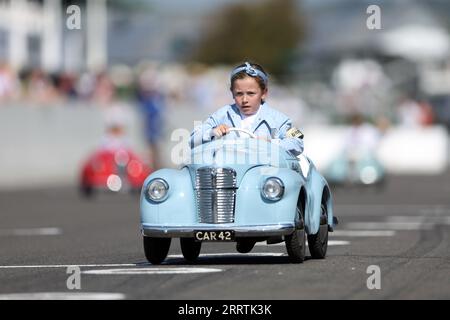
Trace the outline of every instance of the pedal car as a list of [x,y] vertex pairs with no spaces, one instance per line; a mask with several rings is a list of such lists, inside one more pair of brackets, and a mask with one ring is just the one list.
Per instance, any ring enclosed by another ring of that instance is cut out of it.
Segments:
[[93,195],[94,191],[110,191],[114,192],[129,191],[135,191],[139,192],[146,177],[151,173],[151,169],[132,151],[128,148],[106,149],[101,148],[90,156],[82,167],[80,179],[80,188],[83,194],[88,197]]
[[351,124],[344,137],[344,143],[343,148],[337,157],[331,163],[325,171],[325,176],[331,184],[340,185],[376,185],[381,186],[385,179],[385,173],[384,168],[377,157],[377,151],[382,135],[381,131],[376,127],[370,123],[364,120],[362,115],[358,114],[354,114],[351,118]]
[[325,172],[325,175],[330,184],[341,185],[381,185],[385,180],[385,172],[384,168],[372,152],[358,150],[354,150],[351,152],[347,152],[343,153],[332,162]]
[[[316,169],[310,159],[302,155],[297,158],[277,144],[258,139],[236,138],[230,133],[223,138],[215,140],[192,149],[189,160],[179,169],[163,169],[153,172],[145,181],[142,188],[140,203],[141,227],[145,257],[153,264],[159,264],[164,261],[168,253],[172,238],[180,238],[182,254],[187,261],[192,262],[198,258],[203,241],[235,241],[238,252],[245,253],[250,252],[257,241],[265,241],[269,244],[284,242],[291,262],[300,263],[305,259],[305,240],[308,239],[310,253],[313,258],[324,258],[327,252],[328,234],[337,222],[333,214],[333,203],[330,189],[326,181]],[[247,133],[251,138],[256,138],[252,133],[232,127],[231,131],[239,131]]]

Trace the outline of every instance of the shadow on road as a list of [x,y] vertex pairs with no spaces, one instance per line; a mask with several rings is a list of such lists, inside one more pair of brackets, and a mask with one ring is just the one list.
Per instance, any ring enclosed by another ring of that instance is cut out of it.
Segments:
[[[182,258],[167,258],[162,265],[177,265],[216,265],[267,265],[292,264],[290,261],[288,256],[244,256],[228,255],[230,256],[208,257],[200,257],[194,262],[189,262]],[[136,267],[145,267],[152,266],[152,264],[145,262],[136,263]],[[310,257],[305,257],[305,263],[309,260],[314,260]]]

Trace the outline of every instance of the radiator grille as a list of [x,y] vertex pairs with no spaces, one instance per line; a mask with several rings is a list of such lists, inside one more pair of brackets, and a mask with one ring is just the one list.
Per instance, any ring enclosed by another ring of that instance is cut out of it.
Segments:
[[197,170],[196,175],[196,192],[197,214],[200,223],[230,223],[234,222],[234,218],[236,191],[236,172],[232,169],[228,168],[202,167]]

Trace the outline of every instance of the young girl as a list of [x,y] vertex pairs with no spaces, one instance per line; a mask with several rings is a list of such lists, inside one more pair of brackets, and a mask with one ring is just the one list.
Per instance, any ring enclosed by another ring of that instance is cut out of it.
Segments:
[[245,129],[253,133],[259,138],[278,143],[296,156],[302,153],[303,149],[303,134],[297,129],[293,127],[290,119],[282,113],[270,107],[265,101],[268,91],[268,75],[260,65],[252,63],[247,62],[238,66],[231,72],[230,79],[231,84],[230,88],[235,103],[221,108],[210,116],[202,125],[194,129],[191,135],[191,148],[229,134],[239,136],[243,133],[228,130],[233,127]]

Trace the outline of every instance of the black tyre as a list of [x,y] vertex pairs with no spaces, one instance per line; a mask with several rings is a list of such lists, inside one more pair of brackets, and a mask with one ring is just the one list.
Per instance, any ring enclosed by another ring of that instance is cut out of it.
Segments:
[[94,193],[92,186],[86,185],[81,185],[80,188],[81,195],[86,198],[90,198],[93,197]]
[[180,238],[180,240],[181,250],[184,258],[189,262],[195,262],[200,254],[201,248],[202,243],[196,241],[192,238]]
[[150,263],[155,264],[160,264],[164,261],[167,256],[170,246],[171,242],[171,238],[163,238],[143,237],[144,250],[146,258]]
[[285,237],[285,243],[289,258],[292,263],[302,263],[305,258],[305,249],[306,245],[305,236],[305,230],[303,220],[303,213],[301,208],[297,208],[297,212],[299,219],[299,227],[290,235]]
[[308,235],[308,242],[309,250],[313,259],[321,259],[325,258],[327,250],[328,242],[328,218],[326,206],[325,204],[321,204],[321,214],[319,230],[316,234]]
[[135,188],[130,188],[129,191],[130,194],[134,196],[140,196],[141,189],[139,188],[137,188],[133,187]]
[[249,239],[242,239],[237,241],[236,248],[239,253],[248,253],[252,250],[255,245],[256,241]]

